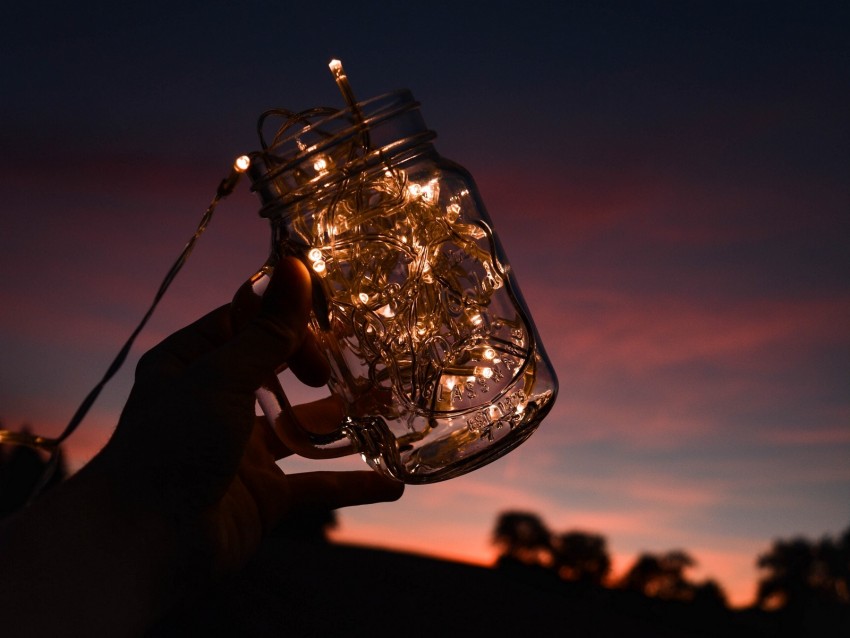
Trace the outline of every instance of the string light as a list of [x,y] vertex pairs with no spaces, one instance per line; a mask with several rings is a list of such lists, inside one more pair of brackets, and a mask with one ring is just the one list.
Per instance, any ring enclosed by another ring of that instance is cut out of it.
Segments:
[[[406,170],[390,166],[368,172],[335,185],[332,196],[318,196],[303,207],[296,206],[288,216],[295,242],[314,246],[306,252],[314,271],[320,274],[332,324],[354,327],[336,338],[348,361],[361,361],[373,385],[386,388],[404,405],[448,412],[464,410],[476,404],[481,393],[494,395],[512,382],[530,357],[531,339],[521,319],[510,309],[495,302],[503,268],[492,252],[492,232],[465,215],[475,204],[466,189],[453,191],[434,178],[412,179]],[[332,151],[329,164],[340,165],[354,153],[349,147]],[[422,378],[421,369],[431,372]]]
[[188,241],[162,281],[148,309],[115,357],[99,382],[92,388],[59,436],[50,438],[24,431],[17,432],[0,429],[0,444],[22,445],[47,452],[49,456],[44,470],[29,495],[29,502],[38,497],[54,475],[59,465],[61,458],[60,450],[62,443],[76,431],[104,388],[123,365],[136,339],[146,325],[171,284],[190,256],[197,242],[208,226],[219,202],[233,192],[242,175],[250,167],[251,161],[247,155],[241,155],[235,159],[229,175],[221,180],[215,195],[201,218],[193,235]]
[[335,80],[337,85],[345,100],[349,108],[355,107],[357,101],[352,90],[340,59],[332,59],[329,63],[329,68]]
[[250,164],[250,158],[246,155],[242,155],[237,157],[234,163],[234,169],[241,173],[243,173],[249,168]]
[[346,400],[347,418],[386,428],[380,452],[365,455],[373,466],[390,463],[390,473],[407,481],[422,463],[435,467],[459,455],[472,457],[518,426],[528,435],[547,411],[557,389],[547,360],[537,349],[531,325],[510,283],[493,231],[464,172],[438,162],[428,142],[432,136],[414,112],[418,106],[405,91],[358,104],[340,60],[333,59],[328,66],[347,104],[346,110],[331,113],[321,108],[298,114],[280,110],[287,119],[274,135],[274,144],[266,145],[252,180],[264,203],[262,214],[270,218],[280,241],[279,254],[301,253],[317,276],[312,326],[336,371],[329,384],[333,392]]
[[316,172],[320,174],[325,173],[328,167],[328,160],[324,157],[320,157],[314,162],[313,167]]

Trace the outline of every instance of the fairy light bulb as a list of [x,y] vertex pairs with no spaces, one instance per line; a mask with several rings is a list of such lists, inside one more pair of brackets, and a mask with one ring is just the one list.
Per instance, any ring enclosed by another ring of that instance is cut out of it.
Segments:
[[319,274],[324,274],[326,270],[326,263],[324,262],[321,250],[317,248],[313,248],[308,251],[308,257],[312,262],[313,271]]
[[328,165],[328,159],[324,157],[320,157],[315,160],[313,164],[313,168],[316,172],[321,174],[327,171]]
[[450,203],[446,208],[445,219],[451,223],[452,223],[458,220],[460,215],[461,208],[459,204],[455,203]]
[[335,58],[330,60],[328,66],[335,78],[338,80],[342,77],[345,77],[342,64],[340,60]]
[[485,379],[489,379],[493,377],[493,372],[492,368],[484,366],[474,368],[474,373],[476,377],[480,377]]

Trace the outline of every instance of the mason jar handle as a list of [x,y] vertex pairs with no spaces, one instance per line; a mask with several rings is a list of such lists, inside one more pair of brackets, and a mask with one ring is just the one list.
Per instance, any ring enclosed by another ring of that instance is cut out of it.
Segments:
[[276,375],[255,391],[256,397],[271,427],[284,444],[294,453],[306,458],[315,459],[335,458],[359,452],[359,447],[356,439],[344,422],[331,433],[320,434],[309,431],[298,419]]

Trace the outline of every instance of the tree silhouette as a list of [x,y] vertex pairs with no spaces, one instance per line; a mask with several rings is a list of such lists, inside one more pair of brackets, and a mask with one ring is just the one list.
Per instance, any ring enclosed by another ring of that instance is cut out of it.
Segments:
[[576,581],[584,584],[601,585],[609,573],[611,566],[611,561],[607,550],[606,541],[603,536],[579,531],[570,531],[557,536],[553,543],[553,566],[560,576],[566,580]]
[[841,604],[850,605],[850,525],[835,541],[824,539],[817,550],[819,556],[823,563],[826,580],[823,587],[828,596]]
[[502,513],[498,518],[493,533],[493,542],[500,550],[499,560],[503,562],[508,559],[529,565],[547,565],[551,563],[552,547],[551,539],[552,534],[539,516],[528,512],[511,511]]
[[814,601],[844,605],[850,604],[850,527],[838,539],[824,538],[816,543],[801,537],[785,540],[775,540],[770,551],[758,557],[757,565],[764,573],[758,584],[757,605],[766,609],[803,606]]
[[712,580],[698,585],[690,581],[685,575],[685,570],[697,564],[693,558],[683,550],[674,550],[660,555],[645,553],[640,555],[621,581],[620,586],[625,589],[639,592],[647,596],[669,600],[692,601],[699,595],[704,599],[710,597],[725,599],[719,586]]
[[727,600],[725,592],[719,584],[713,579],[707,579],[701,583],[692,585],[693,593],[691,600],[693,603],[702,607],[711,609],[724,608],[727,606]]
[[766,575],[759,582],[757,597],[758,605],[764,608],[777,608],[798,604],[812,597],[814,590],[809,576],[814,572],[814,548],[810,542],[803,538],[796,538],[788,541],[776,540],[769,552],[760,556],[757,561],[758,568],[766,571]]

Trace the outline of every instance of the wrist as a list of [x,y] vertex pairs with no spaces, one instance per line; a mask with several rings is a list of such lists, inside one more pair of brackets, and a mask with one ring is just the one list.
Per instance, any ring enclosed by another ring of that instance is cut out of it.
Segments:
[[80,479],[97,491],[108,505],[110,516],[121,522],[127,533],[140,544],[147,545],[148,541],[154,541],[151,548],[164,558],[165,571],[169,572],[175,589],[182,589],[209,575],[212,551],[206,528],[204,512],[198,507],[191,506],[169,487],[169,482],[164,475],[149,468],[135,468],[129,463],[121,463],[121,455],[113,455],[108,444],[80,473]]
[[103,459],[95,459],[76,474],[6,521],[0,529],[0,602],[6,627],[26,629],[26,635],[48,635],[85,630],[90,635],[121,635],[141,633],[199,582],[201,560],[192,549],[200,544],[193,542],[184,521],[174,521],[171,516],[136,494],[122,474],[116,474]]

